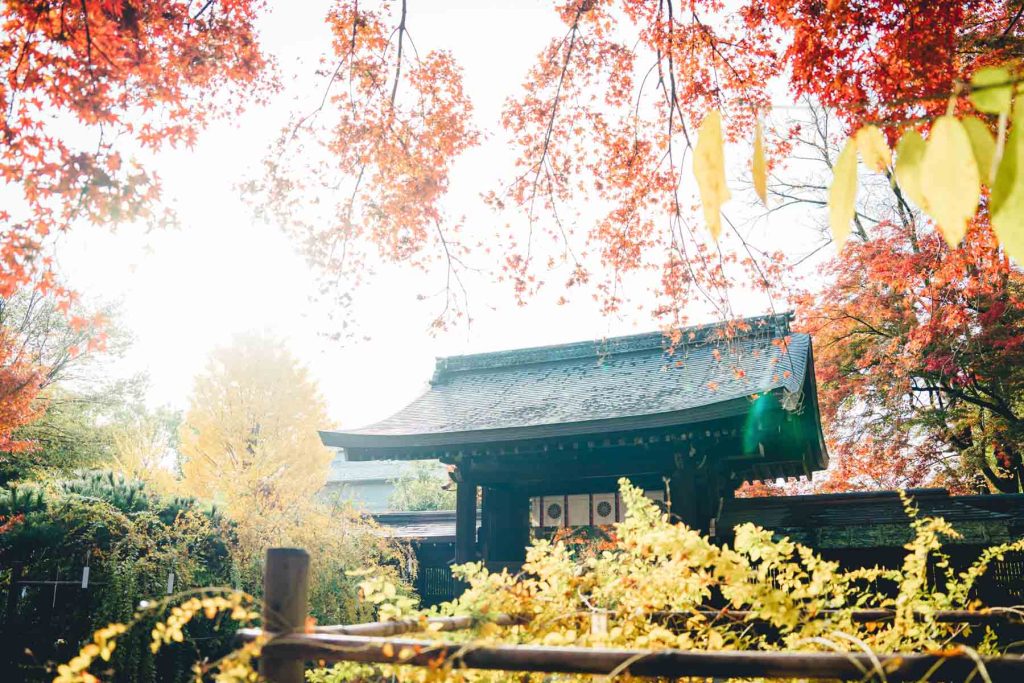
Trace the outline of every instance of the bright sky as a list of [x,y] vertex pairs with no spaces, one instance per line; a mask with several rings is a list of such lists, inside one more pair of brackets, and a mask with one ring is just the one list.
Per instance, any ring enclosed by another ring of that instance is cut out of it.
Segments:
[[[152,403],[185,407],[194,377],[202,368],[209,351],[243,330],[265,330],[283,337],[318,379],[336,425],[355,426],[382,418],[408,402],[426,386],[436,356],[563,342],[653,329],[649,314],[603,319],[588,302],[556,307],[557,291],[550,291],[526,307],[515,306],[509,288],[481,282],[470,291],[473,323],[432,337],[426,328],[437,307],[417,300],[416,294],[433,288],[421,274],[392,267],[361,297],[356,322],[370,341],[341,345],[324,339],[324,310],[310,300],[317,283],[280,228],[254,222],[234,186],[253,171],[294,108],[308,112],[323,92],[312,76],[318,57],[330,41],[322,20],[327,2],[300,2],[271,2],[272,13],[261,25],[268,51],[278,56],[287,89],[269,107],[252,109],[237,119],[210,127],[192,150],[171,151],[158,159],[166,195],[178,208],[181,230],[143,234],[127,228],[118,233],[86,229],[73,232],[60,246],[59,263],[73,287],[100,301],[121,301],[122,323],[135,335],[135,345],[121,367],[127,373],[142,370],[150,374]],[[419,52],[442,46],[451,49],[465,70],[465,88],[474,100],[478,127],[489,133],[488,139],[458,163],[448,205],[451,214],[467,216],[468,224],[502,221],[483,205],[478,193],[498,186],[498,179],[507,177],[511,156],[497,121],[504,99],[515,91],[546,41],[565,30],[545,0],[432,0],[410,3],[408,23]],[[764,302],[749,302],[740,313],[759,313]]]

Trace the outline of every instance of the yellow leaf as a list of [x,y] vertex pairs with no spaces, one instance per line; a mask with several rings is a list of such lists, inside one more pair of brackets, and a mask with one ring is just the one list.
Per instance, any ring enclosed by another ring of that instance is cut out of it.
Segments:
[[767,205],[767,171],[763,140],[763,128],[761,122],[757,121],[755,128],[755,133],[753,149],[752,172],[754,189],[763,204]]
[[487,637],[496,635],[502,632],[502,628],[497,624],[493,622],[485,622],[480,628],[480,635]]
[[717,240],[721,231],[721,206],[732,197],[726,184],[724,160],[724,145],[721,127],[721,115],[716,109],[707,114],[698,131],[698,140],[694,154],[694,170],[706,221],[713,239]]
[[858,130],[855,136],[857,147],[865,166],[871,170],[879,172],[884,171],[891,162],[891,153],[885,138],[881,130],[875,126],[869,125]]
[[972,91],[969,97],[977,110],[990,114],[997,114],[1009,111],[1011,102],[1013,77],[1007,69],[1000,67],[985,67],[975,71],[971,78]]
[[542,645],[549,646],[560,646],[563,642],[561,633],[557,631],[551,631],[545,635],[542,641]]
[[970,139],[971,145],[980,175],[987,184],[994,176],[995,169],[993,162],[995,156],[996,146],[995,140],[987,125],[977,117],[969,116],[961,120]]
[[833,168],[834,175],[828,198],[829,220],[833,239],[836,244],[837,251],[841,250],[850,234],[850,223],[854,218],[857,187],[857,167],[856,144],[853,138],[848,139]]
[[944,115],[934,122],[926,145],[921,167],[921,188],[930,214],[937,224],[940,232],[951,247],[957,246],[966,232],[967,222],[975,215],[980,199],[980,176],[969,136],[961,121],[952,115]]
[[[994,231],[1001,246],[1006,253],[1019,264],[1024,264],[1024,133],[1019,126],[1015,125],[1008,136],[1004,153],[998,167],[990,199],[991,220]],[[1024,108],[1019,105],[1014,109]]]
[[389,642],[385,642],[381,647],[381,651],[384,656],[390,658],[394,656],[394,649],[393,645]]
[[920,167],[925,149],[925,142],[921,135],[915,130],[907,130],[897,144],[895,170],[896,179],[903,194],[909,198],[922,209],[927,210],[926,202],[921,188],[920,173]]

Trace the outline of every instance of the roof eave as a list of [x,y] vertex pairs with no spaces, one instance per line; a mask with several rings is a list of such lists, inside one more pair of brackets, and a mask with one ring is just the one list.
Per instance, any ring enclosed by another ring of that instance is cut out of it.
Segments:
[[751,396],[740,396],[717,403],[679,411],[585,421],[454,432],[439,432],[419,434],[373,434],[326,431],[319,432],[323,445],[330,447],[352,449],[436,448],[450,446],[481,445],[516,441],[583,436],[613,432],[683,426],[715,419],[742,416],[749,410]]

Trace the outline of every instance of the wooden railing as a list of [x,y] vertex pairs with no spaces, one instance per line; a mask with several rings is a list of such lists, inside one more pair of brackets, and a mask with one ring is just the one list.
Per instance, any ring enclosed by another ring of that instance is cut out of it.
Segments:
[[[442,664],[458,668],[527,672],[660,677],[769,678],[912,681],[930,678],[959,681],[977,677],[976,671],[983,666],[992,682],[1024,682],[1024,656],[980,657],[969,651],[879,654],[867,653],[659,650],[513,645],[481,645],[396,637],[425,630],[422,619],[307,628],[309,559],[305,551],[294,549],[271,549],[267,555],[264,582],[264,630],[248,629],[238,632],[242,641],[268,636],[260,659],[260,674],[271,683],[302,683],[305,661],[332,663],[343,661],[437,667]],[[1020,611],[995,609],[982,611],[949,611],[936,614],[937,620],[954,623],[987,623],[1019,621]],[[427,620],[433,631],[458,631],[474,627],[471,617],[441,617]],[[852,613],[855,622],[886,621],[895,615],[889,610],[863,610]],[[752,613],[703,611],[706,617],[719,619],[750,620]],[[525,622],[519,618],[503,615],[492,621],[503,627]],[[660,613],[658,618],[672,619],[672,613]]]

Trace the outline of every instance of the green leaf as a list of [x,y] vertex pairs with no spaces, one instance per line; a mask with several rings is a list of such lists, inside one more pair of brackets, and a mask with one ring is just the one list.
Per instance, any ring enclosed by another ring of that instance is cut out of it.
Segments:
[[851,230],[850,225],[855,215],[855,207],[857,188],[857,162],[856,143],[854,139],[849,138],[835,163],[833,169],[834,176],[829,192],[828,202],[830,227],[837,251],[841,250],[848,238]]
[[1013,76],[1008,69],[1001,67],[984,67],[974,72],[971,78],[971,91],[970,98],[973,104],[979,111],[990,114],[997,114],[1009,111],[1011,105]]
[[917,130],[907,130],[897,144],[896,151],[895,176],[902,192],[923,210],[927,210],[926,203],[921,187],[920,174],[920,168],[925,149],[925,141]]
[[1004,153],[998,167],[990,198],[991,222],[997,238],[1004,251],[1019,264],[1024,264],[1024,172],[1024,134],[1016,124],[1010,131]]
[[721,127],[721,115],[716,109],[707,114],[698,131],[698,140],[694,153],[694,170],[706,221],[713,239],[717,241],[721,231],[721,206],[730,199],[731,195],[726,184],[724,154],[724,144]]
[[[1021,132],[1018,126],[1014,124],[1006,140],[1003,154],[999,162],[993,182],[989,203],[990,213],[995,214],[1009,198],[1015,188],[1020,182],[1017,176],[1021,171],[1022,153],[1021,147],[1024,143]],[[1024,100],[1019,100],[1014,107],[1014,121],[1024,121]]]
[[752,170],[754,189],[763,204],[767,205],[767,171],[763,140],[763,128],[759,119],[755,127],[755,133],[753,149]]
[[886,140],[881,130],[875,126],[869,125],[858,130],[855,137],[858,151],[865,166],[871,170],[878,172],[884,171],[891,162],[891,153]]
[[996,144],[995,139],[989,129],[988,125],[978,118],[973,116],[969,116],[962,119],[962,123],[970,139],[971,145],[980,175],[986,183],[990,183],[994,173],[993,162],[996,150]]
[[927,207],[927,211],[936,222],[940,232],[951,247],[957,246],[966,232],[968,221],[976,214],[981,192],[980,175],[968,133],[961,121],[953,115],[944,115],[934,122],[927,142],[921,165],[921,188]]

